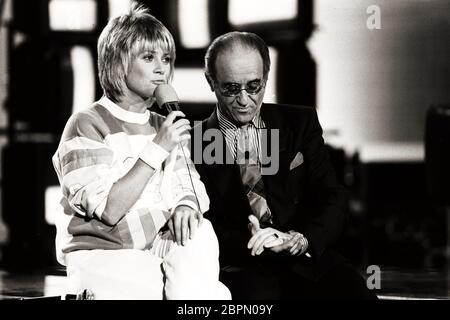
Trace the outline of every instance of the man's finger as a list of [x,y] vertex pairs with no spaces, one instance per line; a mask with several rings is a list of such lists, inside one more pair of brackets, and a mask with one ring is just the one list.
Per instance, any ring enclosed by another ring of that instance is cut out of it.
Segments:
[[249,215],[248,218],[251,224],[251,228],[250,230],[252,233],[252,235],[259,231],[260,230],[260,226],[259,221],[254,215]]
[[259,255],[264,251],[265,243],[273,236],[272,232],[268,232],[259,237],[259,238],[253,247],[253,253],[257,255]]
[[256,239],[255,244],[254,242],[252,253],[258,254],[258,252],[260,253],[262,252],[264,248],[264,244],[273,236],[273,232],[270,230],[269,230],[265,232],[262,232],[260,236]]
[[248,242],[247,247],[249,249],[250,249],[255,246],[254,245],[255,243],[261,235],[268,232],[270,230],[266,229],[260,229],[259,231],[254,234],[253,235]]
[[292,254],[293,255],[297,255],[303,250],[303,246],[300,242],[296,247],[296,249],[292,251],[291,255]]
[[301,244],[297,244],[292,248],[290,250],[290,254],[294,256],[298,254],[301,250],[302,249],[302,245]]
[[283,242],[283,243],[277,246],[272,247],[271,249],[272,251],[277,253],[280,252],[285,251],[289,249],[293,246],[294,242],[293,243],[293,238],[292,238],[288,240]]
[[289,250],[296,245],[301,236],[301,235],[297,233],[298,234],[296,234],[289,239],[286,243],[287,245],[286,249],[290,249]]
[[252,254],[256,253],[256,252],[260,247],[264,245],[264,243],[265,239],[271,235],[272,231],[269,227],[268,229],[262,229],[257,232],[254,236],[252,236],[247,245],[248,249],[252,249]]
[[297,255],[298,252],[302,249],[302,245],[301,241],[298,240],[289,250],[289,253],[292,255]]
[[283,239],[274,235],[271,236],[271,237],[264,245],[265,248],[271,248],[282,244],[284,241]]

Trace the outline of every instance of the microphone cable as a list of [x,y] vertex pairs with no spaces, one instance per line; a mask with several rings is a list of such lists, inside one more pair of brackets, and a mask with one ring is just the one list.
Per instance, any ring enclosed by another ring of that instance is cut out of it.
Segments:
[[[189,178],[195,198],[197,203],[196,203],[198,207],[198,211],[203,215],[197,193],[194,185],[192,176],[190,168],[188,162],[186,154],[182,145],[179,141],[178,145],[181,150],[183,154],[184,159],[187,171],[188,171]],[[181,111],[180,109],[176,103],[165,103],[168,113],[169,113],[173,111]],[[178,120],[177,119],[176,117],[174,121]]]
[[202,211],[201,210],[200,204],[195,187],[194,185],[192,176],[191,171],[189,167],[189,165],[187,161],[187,157],[185,153],[184,149],[181,145],[181,143],[179,143],[179,145],[182,151],[184,157],[185,163],[189,176],[189,177],[194,195],[196,200],[199,212],[203,215]]

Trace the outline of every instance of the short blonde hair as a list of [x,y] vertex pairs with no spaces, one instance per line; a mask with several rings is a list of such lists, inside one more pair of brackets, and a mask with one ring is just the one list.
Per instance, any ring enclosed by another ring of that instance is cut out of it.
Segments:
[[169,30],[144,7],[135,5],[131,9],[129,13],[111,19],[101,33],[99,37],[97,46],[98,58],[98,70],[99,80],[105,95],[113,101],[118,102],[123,94],[123,90],[126,78],[130,70],[131,63],[139,51],[149,46],[158,47],[169,53],[171,59],[169,79],[173,77],[174,64],[176,56],[174,39]]

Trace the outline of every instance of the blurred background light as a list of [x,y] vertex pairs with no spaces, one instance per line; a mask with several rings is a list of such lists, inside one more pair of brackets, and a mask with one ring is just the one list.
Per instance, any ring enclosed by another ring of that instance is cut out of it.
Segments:
[[183,0],[178,2],[178,11],[179,29],[182,45],[186,48],[190,49],[195,48],[200,48],[208,46],[211,40],[210,37],[209,27],[208,0]]
[[72,65],[73,75],[73,102],[72,113],[78,112],[92,105],[95,100],[95,87],[96,79],[94,59],[88,48],[81,46],[74,46],[70,51],[70,60]]
[[49,5],[49,21],[50,29],[54,31],[91,31],[95,29],[97,21],[97,3],[93,0],[50,0]]
[[130,0],[108,0],[109,10],[109,17],[110,19],[119,15],[129,12],[132,1]]
[[244,1],[240,0],[230,0],[228,14],[230,23],[235,26],[255,23],[290,20],[294,19],[298,13],[298,0],[248,0]]

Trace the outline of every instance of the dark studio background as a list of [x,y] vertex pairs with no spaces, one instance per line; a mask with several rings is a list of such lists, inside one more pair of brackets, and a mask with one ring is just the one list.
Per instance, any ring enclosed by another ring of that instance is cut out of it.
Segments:
[[[351,196],[348,204],[349,222],[342,239],[335,246],[363,271],[370,264],[409,269],[446,269],[449,226],[446,215],[450,194],[450,175],[448,165],[450,158],[450,90],[450,47],[448,43],[450,32],[450,3],[444,0],[424,1],[357,1],[295,0],[297,15],[284,21],[264,21],[248,24],[232,24],[228,15],[232,0],[206,1],[208,42],[223,33],[237,29],[256,32],[265,39],[274,54],[273,86],[265,101],[309,105],[317,108],[331,156],[340,180],[350,191]],[[49,22],[49,0],[1,1],[0,66],[1,200],[0,223],[0,268],[19,272],[34,272],[42,269],[64,271],[56,262],[54,250],[55,227],[45,219],[46,207],[57,203],[45,202],[48,187],[59,185],[51,161],[65,123],[72,112],[77,82],[73,46],[81,46],[92,58],[92,73],[95,78],[86,81],[94,100],[100,98],[102,93],[96,78],[96,45],[98,35],[107,22],[112,1],[91,1],[96,8],[95,27],[87,31],[53,31]],[[179,13],[183,0],[143,1],[174,35],[177,45],[177,55],[174,86],[179,93],[182,108],[191,120],[200,120],[210,113],[212,97],[202,73],[205,44],[190,46],[184,42]],[[371,14],[366,11],[371,4],[380,7],[381,29],[370,30],[366,23]],[[195,103],[197,89],[201,98],[199,103]]]

